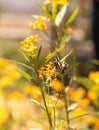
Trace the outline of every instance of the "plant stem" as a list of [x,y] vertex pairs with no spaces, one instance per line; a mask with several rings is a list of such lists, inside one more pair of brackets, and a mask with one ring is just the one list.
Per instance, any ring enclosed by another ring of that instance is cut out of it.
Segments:
[[63,94],[65,102],[65,109],[67,122],[68,126],[68,130],[70,130],[70,122],[69,118],[68,107],[67,96],[64,90],[63,93]]
[[45,108],[48,119],[50,126],[50,128],[54,128],[53,127],[50,115],[49,114],[49,113],[46,102],[44,92],[42,86],[41,88],[40,86],[42,95]]
[[55,114],[56,110],[55,111],[56,107],[55,105],[54,109],[54,129],[55,127],[56,120],[55,119],[56,119],[55,116],[56,112]]
[[[68,126],[68,130],[70,130],[70,122],[69,118],[68,105],[68,101],[67,96],[65,90],[65,84],[64,86],[63,95],[65,102],[65,109],[67,122]],[[64,85],[64,75],[62,75],[62,81]]]

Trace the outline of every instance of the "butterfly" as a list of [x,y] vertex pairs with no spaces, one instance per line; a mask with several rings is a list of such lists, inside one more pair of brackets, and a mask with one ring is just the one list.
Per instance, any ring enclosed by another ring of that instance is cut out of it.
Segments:
[[57,54],[55,58],[54,64],[56,68],[57,69],[61,72],[59,73],[64,73],[65,71],[69,66],[70,65],[66,62],[60,61],[59,55]]

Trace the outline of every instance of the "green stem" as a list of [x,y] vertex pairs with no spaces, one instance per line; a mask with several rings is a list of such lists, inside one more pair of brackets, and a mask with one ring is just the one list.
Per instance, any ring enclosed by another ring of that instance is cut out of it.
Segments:
[[[67,96],[65,90],[65,84],[64,86],[63,95],[65,102],[65,109],[67,122],[68,126],[68,130],[70,130],[70,122],[69,118],[68,105],[68,101]],[[64,75],[62,75],[62,81],[64,85]]]
[[67,96],[64,90],[63,94],[65,102],[65,109],[67,122],[68,126],[68,130],[70,130],[70,122],[69,118],[68,105]]
[[45,108],[48,119],[50,126],[51,130],[53,127],[52,123],[49,113],[46,102],[44,92],[42,86],[41,88],[40,86],[42,95]]
[[55,121],[56,117],[55,119],[56,112],[55,114],[56,111],[55,108],[57,107],[55,105],[54,110],[54,129],[55,127],[56,119]]

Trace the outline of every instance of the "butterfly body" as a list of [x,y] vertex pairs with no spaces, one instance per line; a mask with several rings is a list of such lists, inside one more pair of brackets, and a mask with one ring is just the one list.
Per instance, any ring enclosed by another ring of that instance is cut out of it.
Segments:
[[69,64],[65,62],[60,61],[58,54],[55,58],[54,64],[56,68],[57,69],[58,69],[60,73],[64,73],[65,71],[69,66]]

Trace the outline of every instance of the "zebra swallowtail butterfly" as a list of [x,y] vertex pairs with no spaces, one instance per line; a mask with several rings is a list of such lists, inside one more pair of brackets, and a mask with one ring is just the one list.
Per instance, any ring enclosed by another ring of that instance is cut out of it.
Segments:
[[59,55],[57,54],[55,58],[54,64],[56,68],[57,69],[61,72],[59,73],[64,73],[67,68],[69,67],[69,64],[65,62],[60,61]]

